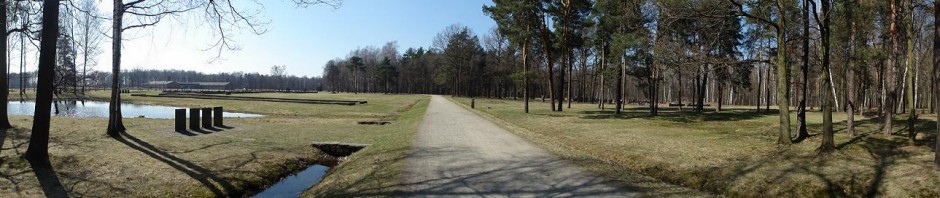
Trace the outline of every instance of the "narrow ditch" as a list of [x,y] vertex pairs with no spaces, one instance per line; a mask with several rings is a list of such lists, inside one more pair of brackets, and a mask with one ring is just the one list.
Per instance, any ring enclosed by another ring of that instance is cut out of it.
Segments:
[[260,198],[275,197],[298,197],[308,189],[321,181],[331,167],[326,166],[319,164],[314,164],[297,173],[291,175],[284,178],[270,187],[252,197]]
[[325,175],[329,172],[331,168],[341,163],[350,155],[370,145],[360,144],[350,144],[331,142],[325,143],[313,143],[312,146],[318,151],[319,155],[317,163],[309,166],[303,170],[288,176],[260,192],[251,197],[260,198],[265,198],[298,197],[307,190],[319,183]]

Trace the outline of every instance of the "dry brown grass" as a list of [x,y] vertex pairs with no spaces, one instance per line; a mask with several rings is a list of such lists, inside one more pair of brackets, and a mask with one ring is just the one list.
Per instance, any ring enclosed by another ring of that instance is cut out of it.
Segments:
[[[276,182],[279,178],[313,163],[316,156],[309,144],[316,141],[334,141],[370,144],[374,145],[350,157],[348,162],[334,169],[324,180],[323,184],[338,183],[360,179],[356,176],[336,173],[347,172],[381,172],[384,176],[375,178],[373,183],[352,183],[341,188],[328,185],[318,186],[319,191],[340,191],[347,187],[364,189],[396,182],[402,169],[393,163],[381,162],[373,159],[395,159],[405,155],[400,150],[408,146],[411,141],[399,141],[403,137],[410,137],[426,105],[427,97],[414,95],[348,94],[270,94],[279,97],[343,98],[368,100],[370,104],[353,106],[234,101],[218,101],[190,99],[144,98],[125,95],[124,99],[132,102],[191,107],[202,106],[225,106],[226,110],[270,115],[262,118],[227,118],[225,123],[235,128],[205,134],[194,131],[192,136],[173,132],[173,121],[166,119],[124,119],[128,129],[127,134],[114,138],[104,135],[106,118],[82,118],[54,117],[52,123],[51,163],[56,174],[52,177],[35,173],[28,162],[20,157],[26,150],[32,118],[27,116],[12,116],[11,120],[17,129],[7,131],[0,143],[0,197],[41,197],[47,192],[54,192],[47,187],[61,187],[71,196],[112,197],[193,197],[240,196]],[[401,118],[387,126],[360,126],[355,121],[384,118],[390,116]],[[107,96],[108,92],[92,92],[90,96],[101,97]],[[377,193],[391,193],[384,191],[373,191]]]
[[[550,112],[546,103],[533,102],[531,114],[522,113],[522,101],[476,99],[477,112],[503,125],[527,139],[596,173],[628,183],[635,183],[635,173],[651,176],[664,181],[733,197],[816,197],[839,196],[938,197],[940,193],[935,186],[940,184],[940,173],[934,171],[932,145],[936,121],[932,119],[919,121],[915,128],[921,135],[916,145],[907,144],[901,132],[907,128],[902,120],[896,120],[898,134],[887,137],[880,134],[881,121],[866,119],[858,121],[858,138],[845,135],[844,114],[835,114],[836,134],[835,139],[839,150],[829,155],[817,155],[815,149],[820,143],[818,135],[786,148],[778,148],[776,144],[777,115],[773,113],[755,113],[750,109],[734,109],[697,115],[668,108],[658,117],[648,117],[646,107],[630,106],[623,115],[615,116],[611,110],[599,111],[594,104],[575,104],[564,112]],[[818,134],[821,123],[821,113],[811,111],[808,115],[810,134]],[[468,98],[453,98],[461,103],[469,106]]]

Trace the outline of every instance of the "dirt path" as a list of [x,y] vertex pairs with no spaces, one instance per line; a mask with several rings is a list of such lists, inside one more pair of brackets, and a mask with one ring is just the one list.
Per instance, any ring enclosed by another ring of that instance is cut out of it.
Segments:
[[566,162],[516,136],[494,124],[439,96],[432,96],[428,109],[419,127],[405,173],[405,185],[410,191],[405,196],[438,197],[468,196],[479,197],[501,196],[516,197],[633,197],[638,195],[598,177],[592,176],[574,165]]

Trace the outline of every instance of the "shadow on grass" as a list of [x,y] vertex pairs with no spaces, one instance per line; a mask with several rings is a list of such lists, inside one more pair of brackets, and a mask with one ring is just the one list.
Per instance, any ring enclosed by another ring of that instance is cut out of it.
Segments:
[[213,174],[212,171],[173,155],[158,148],[125,132],[123,132],[112,138],[126,145],[166,164],[196,180],[213,193],[217,197],[241,197],[240,193],[236,191],[234,186],[228,181],[220,177]]
[[68,193],[56,173],[48,159],[39,159],[35,160],[27,158],[32,170],[39,182],[41,188],[43,192],[46,197],[69,197]]
[[[836,147],[840,154],[820,155],[809,155],[800,151],[781,149],[757,159],[738,159],[726,164],[695,170],[691,174],[698,178],[711,178],[706,180],[684,180],[685,185],[701,186],[712,191],[726,193],[729,188],[726,184],[745,182],[769,182],[778,184],[767,186],[754,186],[750,193],[762,192],[770,196],[785,196],[789,194],[773,194],[777,193],[794,193],[806,195],[836,197],[848,197],[855,196],[874,197],[883,196],[879,190],[885,182],[890,167],[898,165],[899,161],[913,158],[922,154],[908,151],[900,147],[930,145],[936,136],[935,132],[931,132],[917,140],[918,144],[912,145],[907,141],[906,127],[899,127],[907,122],[895,122],[895,133],[887,137],[882,134],[882,119],[864,119],[855,122],[857,135],[844,142],[838,143]],[[780,192],[781,189],[793,189],[800,190],[799,186],[810,185],[805,183],[814,180],[820,182],[826,187],[818,192],[796,192],[792,191]],[[935,121],[919,119],[915,125],[917,131],[931,131],[936,125]],[[835,133],[845,133],[845,121],[833,124],[840,127],[834,129]],[[683,180],[687,175],[672,176],[658,171],[659,176]],[[808,129],[820,129],[821,124],[809,124]],[[799,179],[803,175],[810,176],[815,179]],[[819,141],[809,141],[802,144],[812,143],[817,145]],[[833,172],[832,168],[838,168],[841,170]],[[853,166],[865,168],[849,169]]]
[[184,129],[181,131],[177,131],[177,133],[179,133],[183,135],[192,137],[193,136],[197,136],[198,134],[192,132],[188,129]]
[[205,127],[204,125],[203,130],[207,131],[216,132],[220,132],[224,130],[217,128],[213,126],[211,126]]
[[689,109],[680,110],[677,108],[670,107],[660,108],[657,116],[651,116],[649,112],[649,108],[643,107],[624,108],[620,115],[617,115],[611,110],[582,111],[581,114],[586,114],[579,118],[588,119],[633,119],[637,118],[655,120],[663,120],[677,122],[691,122],[714,121],[737,121],[753,119],[776,114],[775,112],[758,112],[754,110],[736,109],[729,109],[717,112],[707,110],[701,113],[697,113],[693,112]]
[[[0,173],[0,177],[9,181],[14,184],[14,189],[17,193],[21,190],[19,184],[24,182],[22,175],[32,171],[39,184],[41,189],[46,197],[69,197],[69,191],[63,185],[58,175],[52,166],[49,159],[31,159],[24,156],[20,150],[26,147],[28,141],[17,142],[16,139],[23,140],[30,138],[26,134],[26,130],[22,128],[13,128],[9,129],[0,130],[0,151],[7,150],[11,150],[16,153],[7,156],[16,156],[21,158],[11,160],[13,161],[24,160],[28,163],[31,170],[25,170],[11,174],[6,174]],[[0,167],[9,160],[5,160],[4,157],[0,157]],[[4,148],[4,143],[8,140],[14,145],[8,145],[9,148]]]
[[[3,146],[5,142],[8,132],[11,129],[3,129],[1,130],[0,131],[0,154],[2,154],[3,148]],[[0,161],[1,164],[3,162],[1,161]]]
[[[28,143],[29,135],[29,130],[23,128],[15,127],[11,129],[0,130],[0,154],[4,151],[12,151],[18,156],[23,154]],[[7,141],[8,142],[13,145],[5,145]],[[55,142],[51,142],[51,144],[55,144]],[[6,148],[3,147],[6,146]]]
[[204,135],[218,132],[222,132],[227,129],[233,129],[235,128],[231,126],[227,126],[223,125],[224,126],[218,126],[202,127],[198,129],[187,128],[180,132],[178,133],[180,133],[187,136],[196,136],[202,134]]
[[[71,155],[53,155],[51,159],[38,161],[26,159],[23,155],[28,145],[29,135],[29,130],[22,128],[15,128],[6,130],[0,130],[0,134],[4,138],[0,151],[4,151],[0,158],[0,179],[13,185],[0,187],[15,193],[12,197],[28,196],[36,196],[22,193],[40,189],[48,197],[67,197],[72,196],[76,197],[101,196],[107,194],[121,194],[126,195],[130,192],[107,178],[98,177],[93,170],[101,167],[87,167],[82,165],[77,156]],[[50,138],[50,148],[74,149],[85,145],[90,140],[72,137],[68,138],[61,138],[54,136]]]

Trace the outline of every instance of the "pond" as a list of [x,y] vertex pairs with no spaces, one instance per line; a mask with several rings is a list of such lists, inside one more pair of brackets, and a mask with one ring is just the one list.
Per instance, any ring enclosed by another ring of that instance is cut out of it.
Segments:
[[[108,118],[109,103],[105,101],[59,101],[53,108],[52,115],[56,116],[77,117],[100,118]],[[175,109],[183,108],[185,107],[177,107],[157,105],[150,105],[126,103],[122,103],[122,116],[125,118],[135,118],[143,116],[145,118],[173,119],[175,116]],[[8,103],[8,115],[33,115],[35,105],[34,101],[12,101]],[[263,117],[258,114],[236,113],[224,112],[222,116],[232,118]],[[58,113],[56,113],[56,105],[58,108]]]

